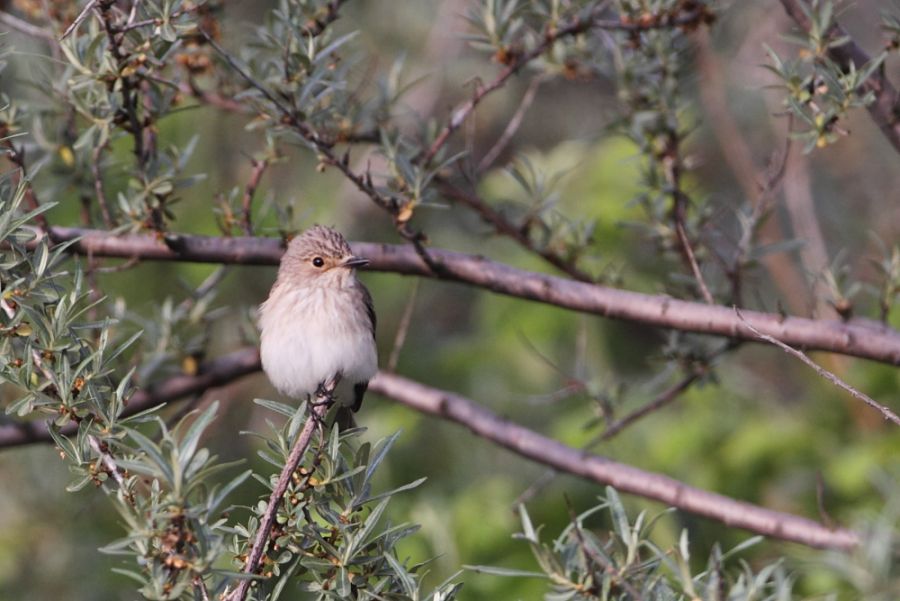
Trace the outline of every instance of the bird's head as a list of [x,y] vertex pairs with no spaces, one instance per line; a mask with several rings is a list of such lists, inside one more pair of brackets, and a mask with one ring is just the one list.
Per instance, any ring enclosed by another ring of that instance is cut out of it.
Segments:
[[291,240],[281,262],[278,280],[285,279],[291,284],[305,286],[343,286],[351,284],[355,276],[355,268],[367,265],[369,260],[353,254],[345,238],[337,231],[325,226],[315,225]]

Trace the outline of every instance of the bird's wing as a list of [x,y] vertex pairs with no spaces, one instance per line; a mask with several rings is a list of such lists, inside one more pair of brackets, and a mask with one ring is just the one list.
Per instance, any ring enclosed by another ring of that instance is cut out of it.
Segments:
[[364,285],[360,284],[361,292],[371,327],[371,332],[374,340],[376,331],[377,319],[375,312],[373,300],[371,295],[367,288]]
[[352,411],[357,412],[360,408],[366,391],[368,386],[368,382],[362,382],[354,385],[353,391],[354,395],[354,402],[352,406]]

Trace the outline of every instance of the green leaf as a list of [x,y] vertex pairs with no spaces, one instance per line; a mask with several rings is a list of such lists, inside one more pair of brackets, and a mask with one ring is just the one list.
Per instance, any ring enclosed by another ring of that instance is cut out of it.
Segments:
[[183,466],[187,466],[195,452],[200,438],[215,417],[219,406],[218,401],[215,401],[194,420],[181,442],[178,455],[178,462]]
[[548,575],[541,572],[530,571],[515,569],[481,565],[470,565],[464,564],[462,568],[469,571],[486,574],[505,577],[529,578],[549,579]]

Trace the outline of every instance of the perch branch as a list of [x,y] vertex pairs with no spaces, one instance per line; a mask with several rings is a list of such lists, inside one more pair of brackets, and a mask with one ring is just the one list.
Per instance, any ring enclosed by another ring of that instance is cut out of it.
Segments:
[[[527,299],[576,311],[658,327],[758,342],[758,337],[748,325],[795,348],[824,351],[874,360],[900,366],[900,332],[874,321],[860,319],[844,321],[795,317],[756,311],[743,311],[744,321],[738,318],[731,307],[679,300],[667,296],[639,293],[519,269],[478,256],[437,249],[428,249],[432,259],[440,264],[441,270],[435,273],[412,246],[357,242],[352,245],[354,252],[369,259],[373,270],[455,281],[514,297]],[[51,227],[48,234],[54,243],[76,240],[68,251],[98,257],[119,257],[129,259],[276,265],[283,251],[280,240],[261,238],[224,238],[171,234],[163,235],[162,240],[150,235],[115,236],[102,231],[79,228]]]
[[[333,392],[340,378],[338,376],[320,387],[315,396],[315,400],[309,404],[309,412],[304,425],[291,449],[283,469],[269,498],[266,509],[257,530],[255,539],[243,571],[250,575],[255,574],[268,546],[270,534],[285,492],[307,449],[314,432],[322,422],[333,401]],[[232,593],[225,598],[229,601],[245,601],[252,580],[243,578]]]
[[[830,529],[809,519],[773,511],[689,486],[665,476],[648,472],[570,447],[513,423],[502,419],[467,399],[451,393],[428,387],[397,375],[380,372],[370,383],[370,390],[416,410],[465,425],[475,434],[537,462],[597,482],[611,485],[623,491],[663,502],[687,511],[721,521],[728,525],[742,528],[777,538],[817,547],[852,548],[859,540],[854,532],[843,529]],[[178,376],[160,386],[156,395],[140,392],[133,396],[126,412],[130,414],[157,404],[197,393],[214,385],[201,376]],[[224,383],[261,369],[257,349],[240,350],[213,361],[204,374],[216,373],[216,382]],[[0,447],[17,444],[9,440],[10,425],[0,428]],[[18,443],[47,442],[52,440],[44,427],[43,434]],[[73,435],[75,430],[63,428],[63,434]]]
[[434,415],[465,426],[476,435],[532,460],[601,484],[613,486],[619,490],[657,501],[679,509],[773,538],[800,543],[811,547],[850,550],[859,543],[859,536],[853,531],[841,528],[831,529],[810,519],[771,510],[690,486],[666,476],[646,471],[572,448],[519,425],[501,418],[470,400],[452,393],[428,387],[397,375],[381,372],[370,382],[369,389],[429,415]]

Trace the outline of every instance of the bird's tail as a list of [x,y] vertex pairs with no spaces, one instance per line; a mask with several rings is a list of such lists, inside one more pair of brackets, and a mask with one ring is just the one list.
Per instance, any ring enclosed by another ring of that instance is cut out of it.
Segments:
[[347,406],[339,406],[336,412],[334,422],[341,432],[358,427],[353,414],[353,410]]

